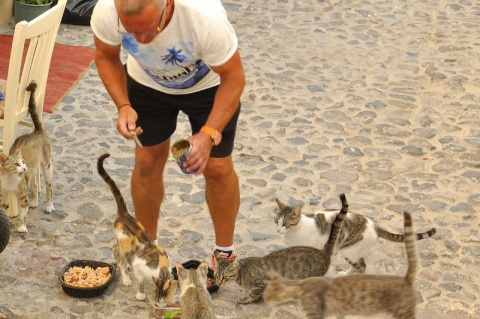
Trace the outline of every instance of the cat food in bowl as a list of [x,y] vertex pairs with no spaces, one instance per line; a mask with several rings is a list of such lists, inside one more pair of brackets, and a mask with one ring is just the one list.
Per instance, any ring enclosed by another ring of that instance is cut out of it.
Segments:
[[106,290],[113,279],[116,268],[112,265],[104,262],[88,260],[75,260],[68,263],[63,269],[59,277],[59,280],[65,293],[73,297],[82,298],[91,298],[101,295]]
[[153,305],[153,309],[152,311],[155,318],[166,319],[177,319],[181,318],[180,297],[180,295],[175,295],[171,303],[165,303],[161,302],[155,303]]

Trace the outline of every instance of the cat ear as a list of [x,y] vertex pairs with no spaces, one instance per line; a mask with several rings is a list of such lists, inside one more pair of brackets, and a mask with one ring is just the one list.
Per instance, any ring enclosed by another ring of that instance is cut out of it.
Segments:
[[6,159],[7,161],[8,156],[4,154],[0,154],[0,163],[3,165],[5,165]]
[[177,275],[180,277],[181,276],[182,276],[185,271],[185,269],[182,264],[177,261],[176,264]]
[[184,268],[182,264],[181,263],[177,261],[176,264],[176,266],[177,272],[179,268]]
[[277,204],[280,209],[283,209],[286,205],[277,198],[275,198],[275,200]]
[[300,215],[303,207],[303,203],[298,205],[297,205],[294,210],[294,211],[296,215]]
[[201,277],[206,277],[208,272],[208,264],[204,259],[197,268],[200,273]]
[[21,158],[22,154],[22,151],[20,147],[19,149],[15,150],[14,154],[11,154],[15,156],[20,156]]

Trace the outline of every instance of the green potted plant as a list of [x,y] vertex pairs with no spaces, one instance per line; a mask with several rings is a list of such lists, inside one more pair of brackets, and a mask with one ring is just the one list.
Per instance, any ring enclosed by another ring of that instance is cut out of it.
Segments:
[[17,23],[24,20],[28,22],[32,20],[41,14],[45,12],[50,8],[52,4],[52,0],[15,0],[15,23]]

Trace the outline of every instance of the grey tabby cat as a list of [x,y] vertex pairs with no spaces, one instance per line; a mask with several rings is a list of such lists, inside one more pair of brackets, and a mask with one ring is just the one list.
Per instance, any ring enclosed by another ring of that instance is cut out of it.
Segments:
[[266,301],[297,301],[306,313],[308,319],[320,319],[335,315],[337,319],[342,319],[349,315],[360,315],[364,316],[376,314],[389,314],[398,319],[414,319],[416,315],[416,302],[415,281],[417,266],[417,260],[411,215],[405,211],[404,216],[405,247],[408,260],[408,268],[405,277],[396,276],[376,275],[340,276],[335,278],[323,277],[308,278],[303,280],[292,280],[283,278],[273,273],[269,274],[271,281],[267,281],[264,296]]
[[329,238],[323,249],[321,250],[308,246],[297,246],[280,249],[262,257],[249,257],[239,260],[237,259],[231,263],[224,260],[217,260],[217,268],[215,272],[215,277],[217,284],[221,286],[230,281],[234,281],[246,290],[245,296],[239,299],[236,303],[245,304],[262,300],[262,296],[265,285],[265,280],[269,271],[274,271],[285,277],[292,279],[302,279],[315,276],[323,276],[329,269],[331,258],[344,218],[348,211],[348,205],[345,195],[343,194],[339,196],[342,203],[342,208],[335,218]]
[[[10,150],[10,155],[22,154],[24,160],[28,168],[25,175],[29,189],[30,189],[28,203],[29,207],[34,208],[38,207],[39,181],[40,168],[42,169],[45,185],[46,196],[45,201],[45,211],[50,213],[54,211],[52,183],[53,176],[52,157],[52,148],[51,141],[45,133],[43,126],[36,111],[35,93],[37,85],[33,80],[25,89],[30,92],[29,104],[28,108],[35,129],[32,133],[19,136],[15,141]],[[21,225],[18,229],[19,232],[27,232],[26,223],[26,210],[19,213]]]
[[116,201],[117,207],[117,217],[114,222],[114,232],[118,243],[113,246],[113,251],[119,267],[121,271],[123,285],[130,286],[132,283],[127,271],[131,268],[138,282],[138,287],[136,297],[139,300],[145,300],[146,296],[144,286],[144,280],[153,280],[153,297],[155,302],[164,301],[168,303],[172,301],[176,290],[177,282],[171,273],[171,263],[166,251],[159,245],[154,243],[142,226],[134,217],[129,214],[126,204],[121,193],[116,184],[104,169],[103,164],[104,160],[111,155],[105,154],[98,158],[97,165],[97,169],[99,174],[110,188]]
[[[350,268],[342,274],[350,275],[355,273],[360,274],[364,273],[366,269],[366,264],[364,259],[374,247],[379,238],[394,242],[404,242],[404,235],[392,233],[375,224],[371,219],[365,216],[353,213],[348,213],[345,219],[338,241],[338,246],[339,252],[347,261],[350,265]],[[287,205],[276,199],[279,209],[276,215],[275,220],[277,232],[284,235],[284,241],[287,246],[305,245],[322,249],[328,237],[333,220],[335,217],[335,212],[331,211],[320,211],[316,212],[312,215],[303,214],[301,210],[303,205],[298,205],[294,207]],[[434,235],[436,231],[434,227],[429,230],[415,235],[417,240],[428,238]]]
[[28,199],[27,190],[28,186],[25,177],[27,171],[27,167],[21,154],[13,155],[8,156],[4,154],[0,154],[0,207],[6,211],[9,209],[8,195],[11,193],[15,195],[17,199],[19,211],[19,216],[21,224],[18,229],[19,232],[26,232],[26,217],[28,210]]
[[207,289],[207,281],[208,265],[206,261],[202,261],[196,269],[186,269],[177,261],[176,267],[178,274],[178,281],[181,291],[181,298],[180,302],[181,306],[181,318],[186,319],[212,319],[216,318],[209,292]]

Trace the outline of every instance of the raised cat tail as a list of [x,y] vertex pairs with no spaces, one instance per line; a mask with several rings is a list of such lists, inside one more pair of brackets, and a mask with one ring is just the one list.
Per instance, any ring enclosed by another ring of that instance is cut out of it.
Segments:
[[[377,225],[375,225],[375,230],[378,236],[383,239],[394,242],[404,242],[404,234],[396,234],[388,231],[384,229]],[[432,228],[427,231],[419,233],[416,233],[415,236],[416,240],[420,240],[425,239],[431,237],[436,233],[436,228]]]
[[404,240],[406,253],[408,260],[408,268],[405,277],[406,282],[413,288],[415,280],[417,269],[417,260],[415,244],[415,237],[413,232],[413,228],[411,214],[407,212],[404,212],[404,230],[405,242]]
[[111,155],[107,153],[102,155],[98,158],[97,165],[97,169],[99,174],[110,188],[115,199],[117,204],[117,211],[118,215],[123,216],[129,216],[128,210],[125,202],[122,195],[115,182],[111,178],[105,170],[103,166],[104,160]]
[[323,250],[327,255],[331,255],[335,246],[340,233],[342,224],[348,212],[348,203],[345,194],[341,194],[340,199],[342,204],[342,208],[335,218],[333,223],[331,229],[328,240],[324,246]]
[[27,86],[26,90],[30,92],[29,102],[28,107],[29,113],[31,117],[34,127],[34,132],[43,132],[43,127],[42,122],[41,122],[37,113],[35,97],[35,93],[37,86],[36,82],[35,81],[31,81],[29,85]]

